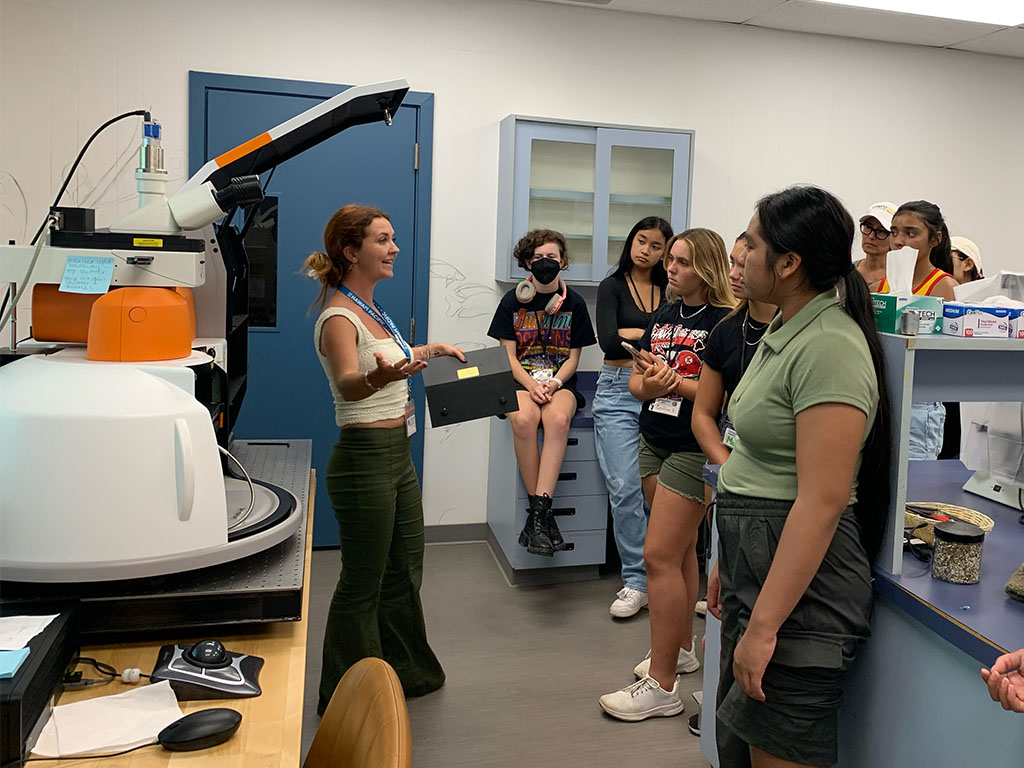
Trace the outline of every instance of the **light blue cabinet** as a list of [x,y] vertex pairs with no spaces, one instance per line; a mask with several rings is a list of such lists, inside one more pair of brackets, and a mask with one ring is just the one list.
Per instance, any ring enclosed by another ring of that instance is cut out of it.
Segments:
[[561,232],[567,239],[570,266],[563,277],[575,284],[598,284],[618,261],[627,233],[640,218],[655,215],[669,220],[677,232],[688,227],[692,171],[693,132],[560,122],[545,119],[512,115],[500,123],[496,266],[496,280],[513,283],[526,275],[511,255],[517,240],[530,229],[547,228]]

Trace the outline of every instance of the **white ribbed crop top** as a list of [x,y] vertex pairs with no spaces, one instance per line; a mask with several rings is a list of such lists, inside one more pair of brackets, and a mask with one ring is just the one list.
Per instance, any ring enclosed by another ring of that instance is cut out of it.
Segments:
[[328,380],[335,404],[336,424],[341,427],[351,424],[363,424],[403,416],[408,392],[407,384],[404,380],[392,382],[379,391],[364,399],[351,402],[344,400],[334,381],[329,360],[322,352],[320,342],[324,323],[330,318],[339,315],[349,320],[355,327],[357,336],[358,371],[363,372],[371,371],[377,367],[374,352],[379,353],[389,362],[393,363],[406,357],[401,348],[393,338],[378,339],[373,336],[354,312],[346,308],[328,307],[321,313],[316,322],[314,332],[314,341],[317,354]]

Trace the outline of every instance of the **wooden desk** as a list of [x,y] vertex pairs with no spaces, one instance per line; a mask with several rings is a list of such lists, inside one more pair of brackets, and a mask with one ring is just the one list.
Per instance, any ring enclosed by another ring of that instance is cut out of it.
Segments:
[[[180,702],[184,714],[212,707],[230,707],[242,713],[243,718],[238,732],[226,743],[210,749],[191,752],[172,752],[157,746],[147,747],[117,758],[75,761],[76,768],[156,768],[169,765],[184,766],[185,762],[229,768],[296,767],[300,762],[312,537],[311,529],[307,529],[305,541],[302,620],[298,622],[280,622],[257,626],[248,632],[218,637],[229,650],[240,651],[265,658],[265,664],[260,674],[261,696],[251,698]],[[118,670],[137,666],[147,674],[154,667],[161,641],[85,646],[80,654],[111,664]],[[104,695],[123,693],[135,687],[117,680],[109,685],[63,693],[59,703],[64,704]],[[311,472],[307,510],[307,526],[311,526],[315,491],[315,472]],[[181,643],[204,639],[198,636],[190,639],[176,639]],[[96,676],[85,666],[86,677]]]

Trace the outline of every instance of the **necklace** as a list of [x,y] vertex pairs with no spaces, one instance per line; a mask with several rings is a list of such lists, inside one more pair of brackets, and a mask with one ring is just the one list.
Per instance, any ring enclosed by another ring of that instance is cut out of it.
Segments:
[[767,328],[771,321],[768,321],[759,325],[754,322],[750,314],[749,308],[747,308],[745,312],[745,317],[744,324],[753,331],[762,331]]
[[627,272],[626,277],[630,284],[642,311],[645,316],[650,316],[654,309],[654,284],[652,279],[651,283],[650,310],[647,309],[629,272]]
[[679,314],[681,319],[690,319],[695,317],[701,313],[706,309],[707,305],[706,303],[700,306],[701,307],[689,315],[684,315],[683,310],[684,302],[680,299],[679,306]]

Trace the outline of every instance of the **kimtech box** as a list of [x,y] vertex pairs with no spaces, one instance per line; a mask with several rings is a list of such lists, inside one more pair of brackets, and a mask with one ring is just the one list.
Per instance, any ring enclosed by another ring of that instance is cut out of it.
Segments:
[[946,302],[943,308],[943,334],[962,337],[995,338],[1010,338],[1015,310],[1004,307],[956,302]]
[[938,334],[943,333],[943,300],[938,297],[873,293],[871,296],[877,331],[889,333],[900,333],[900,316],[908,309],[914,310],[918,315],[917,335]]

